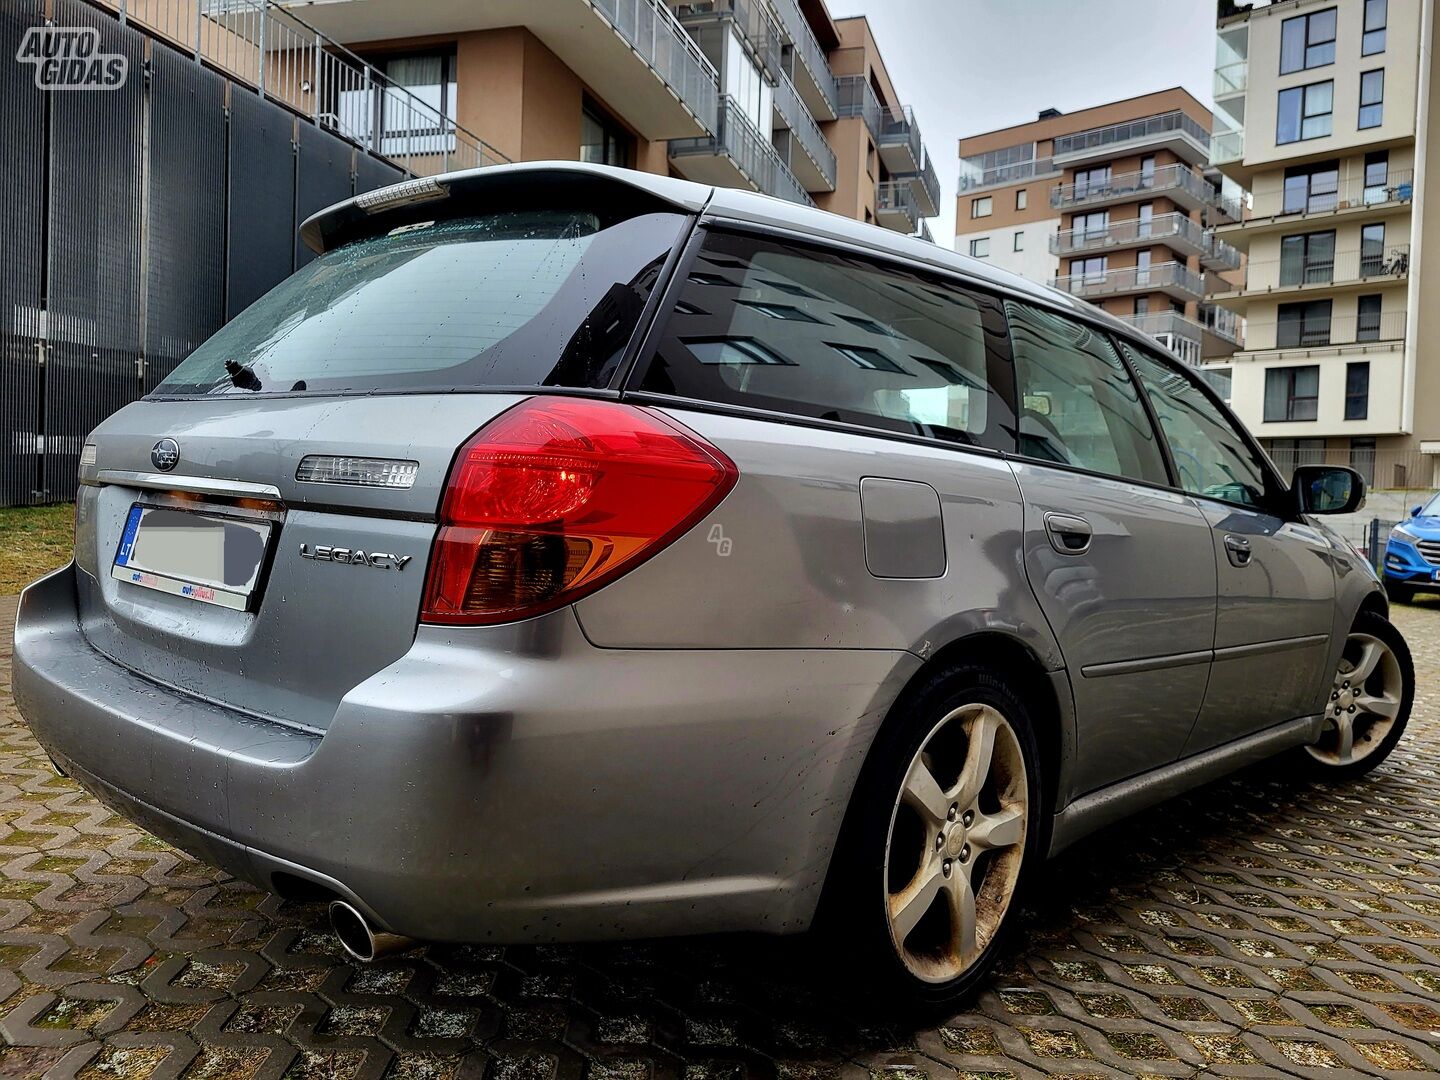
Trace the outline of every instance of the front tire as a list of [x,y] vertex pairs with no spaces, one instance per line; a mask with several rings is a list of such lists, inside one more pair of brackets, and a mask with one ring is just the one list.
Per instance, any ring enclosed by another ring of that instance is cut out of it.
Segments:
[[1012,927],[1023,888],[1041,857],[1046,815],[1033,722],[1026,702],[1004,681],[979,665],[963,664],[938,674],[899,703],[879,735],[852,802],[827,891],[825,927],[849,960],[859,956],[861,970],[855,973],[878,999],[930,1007],[955,1004],[973,992],[993,968]]
[[1346,780],[1366,774],[1387,758],[1404,734],[1413,702],[1415,681],[1412,658],[1402,634],[1385,618],[1372,612],[1359,613],[1348,637],[1326,704],[1326,726],[1318,743],[1303,748],[1299,761],[1310,776],[1328,780]]

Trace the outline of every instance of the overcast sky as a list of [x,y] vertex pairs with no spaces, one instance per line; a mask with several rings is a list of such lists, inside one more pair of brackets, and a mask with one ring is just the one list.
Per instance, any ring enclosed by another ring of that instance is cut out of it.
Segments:
[[1216,0],[827,0],[833,16],[867,15],[902,102],[912,105],[943,187],[942,215],[930,223],[938,243],[953,247],[959,138],[1034,119],[1040,110],[1051,106],[1066,112],[1179,85],[1210,106],[1215,47]]

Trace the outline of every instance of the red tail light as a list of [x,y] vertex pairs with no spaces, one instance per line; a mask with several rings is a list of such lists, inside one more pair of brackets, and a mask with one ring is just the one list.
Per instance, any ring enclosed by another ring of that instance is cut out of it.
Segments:
[[631,569],[692,527],[728,494],[739,475],[731,460],[692,432],[652,410],[616,402],[536,396],[496,417],[462,448],[450,473],[427,577],[421,621],[451,624],[487,624],[526,618],[571,603]]

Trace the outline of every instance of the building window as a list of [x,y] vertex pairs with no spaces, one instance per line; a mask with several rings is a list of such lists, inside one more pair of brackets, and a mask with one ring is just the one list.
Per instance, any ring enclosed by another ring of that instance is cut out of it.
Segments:
[[1022,252],[1024,249],[1024,231],[1016,231],[1013,236],[1013,252]]
[[1336,232],[1327,231],[1282,237],[1281,252],[1280,285],[1285,286],[1329,282],[1334,279]]
[[773,88],[747,51],[739,34],[733,28],[725,38],[724,93],[729,96],[744,115],[768,143],[773,131]]
[[1299,366],[1272,368],[1266,371],[1264,408],[1264,422],[1314,421],[1318,417],[1319,365]]
[[586,100],[582,109],[580,160],[584,162],[624,167],[631,167],[633,140],[629,134],[600,110],[593,102]]
[[1285,20],[1282,25],[1280,75],[1330,64],[1335,60],[1336,21],[1337,8],[1326,10]]
[[1292,167],[1286,170],[1284,181],[1283,214],[1327,212],[1338,207],[1338,189],[1339,169],[1338,162],[1333,160],[1304,166]]
[[1386,47],[1387,0],[1365,0],[1363,36],[1362,41],[1362,55],[1366,56],[1384,52]]
[[1276,144],[1285,144],[1328,136],[1332,133],[1333,91],[1333,80],[1280,90],[1278,98]]
[[1369,487],[1374,485],[1374,470],[1376,451],[1376,440],[1372,438],[1356,438],[1350,440],[1350,467],[1360,473]]
[[1085,214],[1074,214],[1071,220],[1073,240],[1086,242],[1102,239],[1108,231],[1109,223],[1109,211],[1098,211]]
[[1098,195],[1110,187],[1111,169],[1109,165],[1092,168],[1076,170],[1074,182],[1074,198],[1082,199],[1091,195]]
[[1201,368],[1199,372],[1201,376],[1227,404],[1232,400],[1233,369],[1229,367],[1216,367],[1214,368]]
[[1368,277],[1387,272],[1385,261],[1385,226],[1383,222],[1366,225],[1362,228],[1361,243],[1360,277]]
[[1277,348],[1315,347],[1330,345],[1333,300],[1320,300],[1279,305],[1277,315]]
[[1133,302],[1133,313],[1137,316],[1142,316],[1149,313],[1149,304],[1150,298],[1147,296],[1136,296]]
[[1388,201],[1388,151],[1377,151],[1366,154],[1364,166],[1364,202],[1368,205]]
[[1383,123],[1384,69],[1376,69],[1362,73],[1360,84],[1360,103],[1358,127],[1362,129],[1377,127]]
[[1299,465],[1322,464],[1326,462],[1326,440],[1322,438],[1303,438],[1299,439],[1272,439],[1266,449],[1283,476],[1289,477]]
[[969,252],[972,257],[979,258],[988,258],[990,253],[990,242],[989,237],[973,238],[969,244]]
[[334,99],[337,128],[344,135],[383,154],[399,156],[453,151],[455,143],[454,123],[445,117],[453,115],[455,103],[455,54],[451,51],[419,54],[392,54],[373,61],[390,83],[408,93],[395,93],[387,87],[340,89]]
[[1363,420],[1367,418],[1368,412],[1369,375],[1370,365],[1368,361],[1348,363],[1346,369],[1346,387],[1344,413],[1344,420]]
[[972,219],[976,219],[991,216],[993,212],[993,196],[985,196],[972,199],[971,210]]
[[1027,209],[1028,205],[1028,189],[1022,188],[1016,192],[1015,201],[1015,209],[1018,211],[1023,211]]
[[1146,238],[1152,235],[1154,215],[1154,204],[1148,202],[1140,205],[1137,226],[1137,237]]
[[1381,337],[1381,321],[1383,302],[1381,294],[1361,295],[1357,302],[1356,342],[1378,341]]
[[1108,268],[1108,257],[1093,257],[1072,259],[1070,263],[1070,270],[1072,278],[1077,278],[1086,284],[1095,284],[1103,282]]
[[1142,189],[1148,189],[1154,187],[1156,172],[1156,159],[1152,154],[1141,158],[1140,185]]
[[1136,265],[1135,282],[1136,286],[1144,286],[1150,284],[1150,275],[1153,259],[1152,250],[1146,249],[1138,252]]

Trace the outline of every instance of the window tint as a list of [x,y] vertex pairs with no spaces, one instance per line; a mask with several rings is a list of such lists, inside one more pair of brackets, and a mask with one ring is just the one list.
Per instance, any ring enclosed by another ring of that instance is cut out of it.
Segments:
[[589,210],[544,209],[502,212],[407,225],[330,250],[281,283],[202,344],[155,390],[161,395],[519,386],[603,387],[608,384],[685,217],[675,213],[653,213],[613,221]]
[[1188,492],[1248,506],[1262,505],[1266,489],[1265,471],[1258,456],[1253,452],[1230,421],[1191,377],[1144,351],[1125,343],[1124,348],[1148,395],[1169,448],[1181,488]]
[[902,269],[885,267],[850,255],[772,239],[713,232],[707,237],[654,358],[636,380],[640,390],[764,409],[1006,449],[1014,447],[1006,430],[1013,428],[1003,314],[997,301]]
[[1161,484],[1168,483],[1163,457],[1133,381],[1105,334],[1055,314],[1007,301],[1018,388],[1020,454],[1027,457],[1066,464],[1119,477]]

